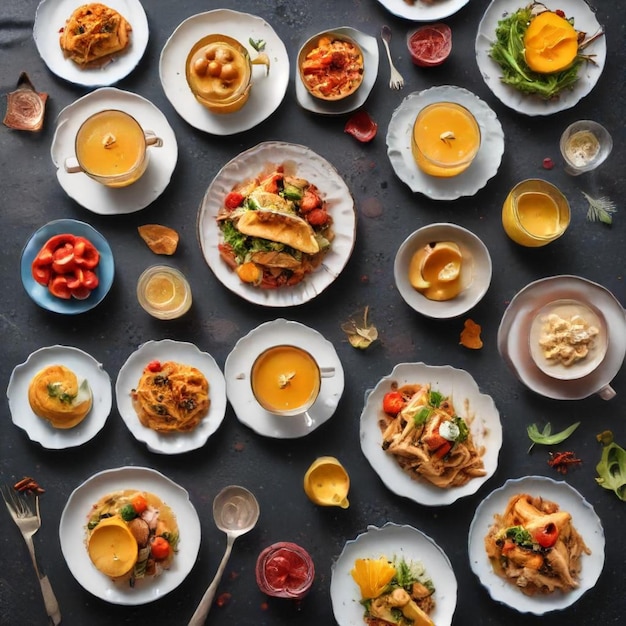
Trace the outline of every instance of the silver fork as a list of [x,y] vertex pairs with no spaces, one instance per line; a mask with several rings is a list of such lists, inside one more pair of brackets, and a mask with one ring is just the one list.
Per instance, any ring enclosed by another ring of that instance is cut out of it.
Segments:
[[[56,626],[61,622],[61,616],[59,606],[47,576],[41,575],[37,564],[32,536],[39,530],[41,523],[38,496],[19,493],[10,487],[5,485],[0,490],[8,510],[20,531],[28,548],[35,571],[38,577],[47,613],[49,617],[49,622]],[[34,498],[34,509],[31,503]]]
[[391,30],[387,25],[383,25],[381,31],[381,36],[386,52],[390,68],[390,77],[389,88],[397,90],[402,89],[404,85],[404,79],[394,65],[392,60],[389,45],[390,40],[391,42]]

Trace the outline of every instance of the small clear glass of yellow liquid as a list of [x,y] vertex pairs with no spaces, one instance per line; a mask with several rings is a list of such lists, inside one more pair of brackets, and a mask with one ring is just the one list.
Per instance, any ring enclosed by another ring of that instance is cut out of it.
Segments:
[[411,140],[412,153],[417,166],[426,174],[436,177],[455,177],[468,169],[478,153],[481,142],[480,128],[473,114],[462,105],[452,102],[437,102],[426,106],[418,113],[413,128]]
[[190,285],[182,273],[173,267],[165,265],[156,265],[148,268],[141,274],[137,286],[137,297],[141,307],[157,319],[174,319],[180,317],[188,311],[192,303],[192,295]]
[[563,235],[570,222],[570,208],[567,199],[557,187],[542,179],[527,179],[519,183],[512,188],[504,202],[502,212],[502,221],[505,232],[514,242],[527,247],[540,247],[548,244]]
[[160,147],[163,142],[153,131],[145,131],[134,117],[123,111],[110,109],[98,112],[92,115],[81,124],[75,139],[75,157],[69,157],[65,162],[65,170],[69,173],[83,172],[95,181],[112,188],[125,187],[137,181],[146,171],[149,160],[148,146]]

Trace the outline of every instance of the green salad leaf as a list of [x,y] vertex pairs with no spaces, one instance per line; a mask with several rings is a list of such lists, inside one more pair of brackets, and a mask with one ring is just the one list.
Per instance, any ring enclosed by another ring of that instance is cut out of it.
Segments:
[[562,431],[552,434],[552,428],[549,422],[545,425],[543,431],[539,431],[537,425],[533,424],[527,427],[527,434],[533,443],[531,445],[528,450],[529,453],[535,444],[546,445],[555,445],[565,440],[577,429],[580,424],[580,421],[571,425]]
[[604,445],[600,462],[597,464],[596,469],[599,475],[596,479],[597,483],[604,488],[613,491],[621,501],[626,501],[626,450],[613,441],[612,434],[606,433],[602,433],[598,438]]
[[572,65],[562,71],[547,74],[536,72],[530,69],[526,63],[524,55],[524,36],[532,17],[532,10],[533,4],[514,12],[498,22],[495,41],[491,44],[489,55],[502,69],[501,81],[524,93],[533,94],[548,100],[553,98],[566,89],[571,89],[578,80],[578,72],[581,65],[585,60],[584,56],[579,53]]

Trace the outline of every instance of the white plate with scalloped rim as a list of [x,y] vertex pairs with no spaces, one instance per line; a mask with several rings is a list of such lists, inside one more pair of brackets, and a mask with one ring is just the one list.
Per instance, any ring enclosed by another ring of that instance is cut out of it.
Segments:
[[[330,419],[334,414],[344,389],[344,373],[340,359],[333,345],[319,332],[300,323],[283,319],[278,319],[262,324],[252,330],[238,341],[226,359],[225,372],[228,398],[239,421],[261,435],[281,439],[299,438],[307,435]],[[322,378],[319,396],[308,412],[311,420],[309,424],[303,416],[286,417],[274,415],[263,409],[254,398],[250,382],[250,373],[254,360],[263,351],[277,343],[293,345],[300,347],[309,352],[316,360],[321,368],[334,368],[334,376]]]
[[[167,41],[160,56],[159,75],[166,96],[181,117],[194,128],[216,135],[231,135],[253,128],[271,115],[282,102],[288,86],[290,69],[288,54],[284,44],[270,25],[260,17],[246,13],[225,9],[216,9],[189,17],[177,27]],[[187,82],[185,68],[187,56],[194,43],[212,32],[228,35],[236,39],[247,48],[252,58],[257,54],[249,43],[249,39],[266,41],[264,51],[270,58],[269,74],[264,76],[265,66],[253,66],[253,82],[248,101],[241,110],[228,114],[213,114],[196,100]]]
[[[455,86],[443,85],[412,93],[406,97],[392,115],[387,132],[387,153],[396,175],[415,192],[419,192],[435,200],[453,200],[463,196],[471,196],[485,186],[489,180],[495,176],[499,168],[504,150],[504,132],[495,112],[483,101],[468,90]],[[429,176],[419,169],[414,159],[411,149],[412,129],[418,113],[424,107],[432,103],[442,101],[455,102],[469,109],[476,118],[481,132],[481,144],[477,155],[468,169],[459,175],[448,178]]]
[[130,24],[132,28],[129,47],[126,51],[114,56],[113,60],[104,66],[96,68],[81,68],[72,60],[64,56],[59,40],[59,34],[74,10],[86,2],[80,0],[43,0],[37,8],[33,30],[33,35],[39,54],[51,71],[58,76],[72,83],[89,87],[112,85],[127,76],[138,64],[142,58],[146,49],[149,37],[148,21],[142,3],[138,0],[107,0],[106,5],[120,13]]
[[[195,565],[201,542],[201,528],[198,514],[185,489],[154,469],[143,467],[129,466],[105,470],[93,475],[76,488],[70,495],[62,513],[59,526],[59,534],[61,549],[69,570],[81,586],[96,597],[112,604],[131,606],[141,605],[160,599],[178,587],[185,579]],[[87,518],[94,503],[109,493],[125,489],[134,489],[153,493],[171,508],[176,517],[180,533],[179,548],[170,568],[164,571],[157,578],[149,577],[136,581],[133,588],[126,582],[122,584],[117,583],[97,570],[91,562],[85,543]]]
[[[507,480],[504,485],[487,496],[478,506],[470,526],[468,538],[469,559],[472,569],[492,598],[522,613],[542,615],[548,612],[563,609],[574,603],[587,591],[595,585],[603,569],[605,541],[602,525],[592,506],[579,492],[564,481],[557,481],[541,476],[528,476],[520,478]],[[527,596],[513,584],[494,573],[485,550],[484,539],[494,521],[494,515],[503,513],[510,498],[521,493],[527,493],[533,496],[538,496],[557,503],[560,509],[571,513],[573,525],[581,535],[592,554],[582,556],[582,568],[578,587],[565,593],[539,594]]]
[[409,20],[418,21],[435,21],[453,15],[467,4],[470,0],[446,0],[442,1],[426,2],[422,0],[415,0],[412,4],[404,0],[378,0],[388,11],[395,15]]
[[344,26],[325,30],[307,39],[316,38],[327,33],[335,33],[352,38],[360,47],[363,53],[364,70],[362,83],[355,93],[348,97],[336,102],[328,102],[312,96],[308,91],[301,80],[297,65],[294,78],[296,97],[301,107],[314,113],[325,115],[338,115],[351,112],[362,106],[366,101],[376,81],[379,67],[379,50],[376,38],[351,27]]
[[449,559],[440,547],[427,535],[411,526],[387,523],[381,528],[369,525],[366,532],[347,542],[338,558],[332,565],[330,592],[334,615],[339,626],[360,626],[363,622],[363,607],[360,603],[360,595],[358,586],[350,574],[356,560],[366,558],[377,559],[383,556],[389,559],[396,557],[421,564],[435,587],[435,608],[429,617],[439,626],[450,626],[455,611],[457,598],[457,581]]
[[[92,439],[104,426],[112,408],[112,393],[110,377],[99,362],[86,352],[74,347],[57,345],[43,347],[31,353],[25,362],[15,367],[11,375],[7,390],[7,396],[13,423],[24,430],[32,441],[38,442],[43,447],[49,449],[63,449],[79,446]],[[76,426],[70,429],[61,429],[55,428],[45,420],[37,416],[33,411],[28,400],[28,391],[31,380],[41,370],[52,365],[63,365],[84,377],[90,385],[93,401],[92,407],[86,418]]]
[[[121,417],[130,431],[137,440],[145,443],[152,452],[164,454],[178,454],[201,448],[213,433],[217,431],[225,416],[226,406],[226,386],[223,373],[211,355],[198,349],[194,344],[166,339],[158,341],[149,341],[143,344],[130,355],[119,371],[115,387],[117,407]],[[137,385],[146,366],[153,360],[179,362],[196,368],[203,373],[209,384],[209,395],[210,403],[208,413],[194,430],[189,432],[162,434],[142,425],[132,404],[131,392]]]
[[[141,210],[158,198],[169,184],[178,159],[178,148],[175,134],[164,114],[150,101],[137,94],[115,88],[104,87],[86,94],[63,109],[59,114],[51,148],[52,161],[57,169],[57,178],[65,192],[79,204],[92,212],[103,215],[127,214]],[[93,114],[107,108],[123,110],[135,117],[145,130],[152,130],[163,140],[163,146],[148,147],[149,161],[146,171],[140,179],[127,187],[119,188],[109,188],[95,181],[82,172],[68,173],[64,166],[65,160],[75,155],[75,136],[81,124]]]
[[[557,98],[546,100],[531,94],[525,94],[501,81],[501,69],[497,63],[490,58],[489,54],[499,20],[526,5],[525,0],[493,0],[486,10],[479,25],[475,44],[476,60],[483,79],[494,95],[504,104],[515,111],[531,116],[548,115],[574,107],[583,97],[589,94],[601,76],[606,61],[607,49],[605,37],[598,37],[584,52],[594,55],[594,62],[584,64],[579,71],[579,79],[573,89],[562,92]],[[602,29],[596,18],[595,11],[585,0],[547,0],[543,3],[549,8],[562,10],[568,18],[574,18],[575,29],[591,35]]]
[[[460,498],[474,494],[496,472],[500,449],[502,445],[502,429],[499,413],[492,398],[480,392],[478,385],[468,372],[448,366],[433,366],[422,363],[400,363],[395,366],[390,374],[379,381],[368,396],[360,418],[360,438],[362,452],[388,489],[394,493],[426,506],[442,506],[451,504]],[[379,425],[384,394],[392,390],[392,385],[423,384],[430,383],[432,391],[438,391],[452,400],[457,414],[467,421],[476,447],[484,446],[485,452],[482,458],[486,472],[484,476],[471,478],[465,485],[443,489],[424,481],[414,479],[400,467],[394,456],[385,452],[382,447],[382,434]]]
[[[307,147],[295,144],[280,142],[264,142],[238,155],[221,169],[208,187],[199,210],[198,219],[198,235],[204,258],[219,281],[232,292],[253,303],[271,307],[283,307],[299,305],[311,300],[333,283],[347,263],[354,247],[356,232],[356,216],[353,199],[349,189],[333,165]],[[222,259],[218,247],[222,240],[221,232],[217,224],[216,218],[226,196],[236,185],[252,179],[278,165],[284,165],[286,172],[305,179],[317,186],[333,220],[334,239],[321,265],[297,285],[270,289],[264,289],[243,283],[236,274]]]

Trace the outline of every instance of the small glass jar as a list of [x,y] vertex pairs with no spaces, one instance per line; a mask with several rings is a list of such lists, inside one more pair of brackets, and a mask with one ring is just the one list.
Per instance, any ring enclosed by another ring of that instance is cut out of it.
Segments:
[[137,297],[140,304],[148,313],[157,318],[166,320],[178,318],[188,311],[192,303],[192,295],[189,283],[180,271],[170,266],[164,265],[155,265],[146,269],[141,275],[137,284]]
[[560,150],[565,163],[565,171],[574,176],[593,170],[603,163],[612,151],[613,143],[611,135],[602,125],[590,120],[581,120],[569,125],[562,134],[560,141]]
[[260,590],[267,595],[280,598],[302,599],[308,593],[313,583],[315,575],[314,564],[311,557],[305,549],[294,543],[286,542],[278,542],[264,549],[259,555],[256,565],[256,579]]
[[531,247],[539,247],[544,246],[562,236],[570,222],[570,209],[568,201],[559,189],[547,181],[539,179],[527,179],[514,186],[503,203],[502,220],[504,230],[511,239],[522,246]]

